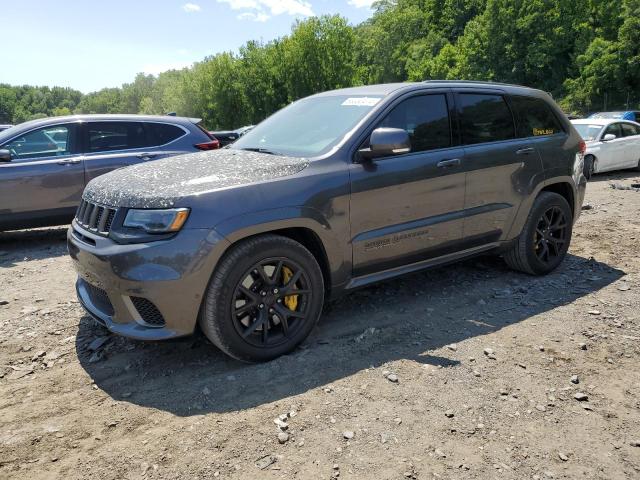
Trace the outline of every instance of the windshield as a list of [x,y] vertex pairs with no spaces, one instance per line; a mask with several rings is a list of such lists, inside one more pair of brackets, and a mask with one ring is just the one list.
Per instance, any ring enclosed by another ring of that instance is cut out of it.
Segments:
[[0,145],[1,145],[7,140],[13,137],[15,132],[17,128],[16,126],[13,126],[3,130],[0,130]]
[[582,138],[586,141],[594,141],[603,127],[602,125],[582,124],[574,124],[574,126]]
[[341,95],[337,96],[323,96],[307,98],[294,103],[279,111],[258,125],[235,142],[231,148],[261,151],[271,153],[292,156],[312,157],[324,154],[340,142],[349,131],[380,101],[382,97],[373,97]]

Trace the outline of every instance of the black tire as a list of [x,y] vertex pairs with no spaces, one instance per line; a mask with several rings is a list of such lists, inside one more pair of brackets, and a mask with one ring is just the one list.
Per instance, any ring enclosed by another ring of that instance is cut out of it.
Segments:
[[[213,274],[206,292],[199,319],[200,326],[209,340],[221,350],[232,357],[245,362],[255,362],[268,361],[293,350],[309,335],[319,319],[324,301],[324,283],[321,269],[313,255],[301,244],[289,238],[271,234],[267,234],[242,241],[230,249],[223,257]],[[289,307],[295,299],[294,309]],[[294,295],[284,295],[292,292],[299,292]]]
[[[558,194],[551,192],[542,192],[535,200],[522,231],[520,235],[510,250],[504,254],[504,259],[510,268],[533,275],[544,275],[555,269],[563,260],[569,247],[572,231],[573,217],[571,209],[565,198]],[[560,229],[543,227],[548,223],[552,225],[559,219],[557,225],[563,227]],[[547,252],[545,257],[545,247]]]
[[637,166],[632,170],[639,171],[640,171],[640,160],[639,158]]
[[596,161],[594,156],[592,155],[587,155],[584,159],[584,174],[587,180],[590,180],[591,178],[594,174],[595,167],[595,163]]

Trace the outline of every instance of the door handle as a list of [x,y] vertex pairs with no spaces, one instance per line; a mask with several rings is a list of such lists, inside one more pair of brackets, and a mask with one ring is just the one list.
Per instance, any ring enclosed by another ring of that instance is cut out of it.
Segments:
[[517,149],[515,153],[518,155],[526,155],[534,153],[534,149],[531,147],[525,147],[523,148]]
[[68,165],[77,164],[81,162],[81,160],[77,159],[69,159],[65,160],[61,160],[57,162],[57,164],[62,165]]
[[136,157],[142,159],[150,159],[155,157],[159,154],[155,153],[139,153],[141,154],[137,154]]
[[461,161],[458,157],[453,159],[443,160],[438,162],[436,165],[439,168],[449,168],[455,166],[460,165]]

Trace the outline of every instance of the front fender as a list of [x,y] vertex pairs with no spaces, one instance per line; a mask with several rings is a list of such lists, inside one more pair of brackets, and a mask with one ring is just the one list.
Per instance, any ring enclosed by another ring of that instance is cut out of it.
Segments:
[[309,230],[315,234],[320,241],[325,251],[331,278],[331,285],[336,288],[347,282],[351,267],[351,257],[348,247],[336,232],[332,229],[331,224],[323,214],[312,207],[300,206],[287,207],[268,209],[231,217],[215,225],[215,230],[232,244],[248,237],[285,229],[300,228]]

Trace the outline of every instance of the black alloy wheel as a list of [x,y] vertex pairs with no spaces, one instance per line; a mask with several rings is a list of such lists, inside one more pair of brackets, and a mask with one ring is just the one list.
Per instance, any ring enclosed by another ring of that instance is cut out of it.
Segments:
[[564,197],[554,192],[542,191],[535,200],[520,234],[503,256],[506,262],[512,269],[517,270],[533,275],[544,275],[555,269],[563,260],[567,253],[572,235],[573,215],[571,208]]
[[213,344],[232,357],[245,362],[257,362],[270,360],[292,351],[311,333],[320,316],[324,300],[324,281],[322,271],[314,255],[303,245],[290,238],[273,234],[265,234],[241,241],[231,247],[219,262],[210,280],[200,312],[199,323],[203,331]]
[[237,333],[248,343],[257,347],[274,346],[282,343],[295,336],[308,318],[313,293],[311,289],[308,275],[301,266],[283,256],[260,261],[247,270],[235,288],[231,309],[231,313]]
[[539,219],[535,230],[534,247],[537,258],[542,262],[547,264],[551,264],[555,262],[557,258],[563,255],[563,247],[567,240],[567,228],[568,222],[561,208],[557,206],[552,206],[542,214]]

